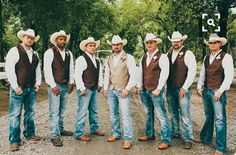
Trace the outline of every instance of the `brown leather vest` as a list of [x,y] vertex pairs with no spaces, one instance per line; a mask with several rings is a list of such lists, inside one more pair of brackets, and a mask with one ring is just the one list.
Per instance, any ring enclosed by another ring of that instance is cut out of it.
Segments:
[[[168,87],[173,88],[181,88],[183,85],[187,77],[188,70],[187,66],[186,66],[184,61],[184,57],[186,53],[187,49],[183,47],[179,52],[176,58],[174,63],[172,65],[172,56],[173,50],[171,49],[167,56],[168,56],[170,66],[169,69],[169,76],[167,82]],[[182,55],[180,54],[181,52],[182,54]]]
[[17,47],[19,55],[19,59],[15,66],[15,72],[17,77],[17,81],[18,85],[28,87],[34,87],[34,86],[36,79],[36,69],[38,65],[39,61],[38,57],[34,52],[32,56],[32,60],[31,64],[30,61],[26,52],[22,45],[20,45]]
[[156,89],[156,88],[158,85],[161,70],[159,66],[159,60],[162,54],[158,51],[152,58],[152,59],[149,65],[147,66],[146,64],[147,54],[145,54],[142,60],[143,79],[143,86],[145,90],[150,91]]
[[209,64],[210,54],[206,56],[204,63],[205,67],[205,87],[206,87],[213,90],[214,89],[220,88],[221,85],[224,79],[224,70],[222,66],[222,61],[226,53],[225,52],[221,52],[217,54],[215,58],[211,64]]
[[53,49],[52,50],[54,54],[54,56],[52,64],[52,70],[54,78],[54,79],[57,83],[64,84],[68,83],[69,81],[70,65],[70,54],[66,49],[65,52],[66,52],[65,56],[65,60],[63,61],[62,57],[59,50],[58,50],[56,46],[55,46],[51,48]]
[[99,60],[96,59],[96,61],[97,69],[94,65],[92,61],[89,56],[85,53],[83,53],[83,57],[85,58],[87,65],[87,67],[83,72],[82,78],[84,83],[85,87],[90,89],[95,90],[98,88],[99,73],[100,65]]

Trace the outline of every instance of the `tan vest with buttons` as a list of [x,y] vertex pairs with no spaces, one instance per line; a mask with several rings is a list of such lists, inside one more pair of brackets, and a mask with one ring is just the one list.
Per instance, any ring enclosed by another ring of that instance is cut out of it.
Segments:
[[113,55],[109,56],[108,61],[109,68],[110,72],[110,89],[124,89],[126,86],[129,80],[130,76],[128,72],[127,63],[128,54],[124,52],[121,57],[121,58],[118,63],[116,67],[114,66],[113,61]]

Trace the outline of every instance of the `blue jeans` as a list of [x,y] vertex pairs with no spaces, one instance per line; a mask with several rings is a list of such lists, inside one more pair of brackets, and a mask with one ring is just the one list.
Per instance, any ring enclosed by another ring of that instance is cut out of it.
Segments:
[[64,130],[63,119],[64,118],[63,115],[66,109],[66,107],[68,99],[68,84],[57,84],[59,91],[59,95],[57,96],[54,95],[50,86],[48,86],[49,102],[49,108],[50,122],[51,138],[59,138],[60,136],[60,132],[62,132]]
[[226,137],[227,133],[226,114],[226,107],[225,109],[227,97],[226,96],[226,92],[223,93],[219,101],[215,101],[213,98],[214,94],[217,90],[218,89],[214,90],[204,89],[203,92],[203,98],[205,113],[205,123],[202,129],[200,134],[200,138],[202,142],[208,144],[212,142],[214,128],[214,124],[215,124],[216,132],[216,150],[222,153],[225,153],[226,151]]
[[87,113],[87,111],[89,112],[89,116],[90,132],[92,133],[96,132],[99,128],[98,117],[97,107],[98,99],[98,91],[96,90],[87,89],[87,95],[85,96],[81,96],[80,94],[80,90],[77,90],[78,102],[78,108],[77,112],[75,128],[76,128],[74,135],[78,138],[84,134],[84,130]]
[[192,142],[193,136],[192,127],[192,123],[190,111],[191,101],[192,90],[191,89],[187,90],[187,91],[184,97],[180,98],[179,98],[178,94],[179,95],[180,88],[168,88],[167,91],[167,99],[169,106],[169,110],[171,115],[172,129],[172,135],[176,136],[180,136],[180,131],[179,122],[181,122],[182,132],[182,137],[184,141],[188,142]]
[[119,112],[119,108],[121,111],[122,119],[124,134],[124,140],[128,141],[132,141],[133,139],[133,130],[132,119],[130,111],[130,94],[125,98],[121,98],[121,90],[114,89],[112,90],[109,89],[108,92],[108,96],[110,111],[110,115],[112,131],[113,135],[115,135],[115,137],[120,138],[121,136],[120,119]]
[[140,96],[141,96],[141,100],[146,114],[146,123],[145,134],[149,137],[154,138],[155,136],[154,121],[155,121],[154,117],[155,113],[154,109],[155,110],[159,121],[161,133],[161,141],[166,144],[170,144],[171,143],[170,130],[168,119],[165,107],[164,98],[164,88],[157,97],[152,95],[152,91],[148,91],[142,90]]
[[25,137],[29,139],[33,136],[35,135],[35,126],[34,121],[35,109],[36,97],[36,93],[34,89],[34,87],[25,87],[21,86],[21,88],[23,92],[23,94],[19,95],[17,95],[13,88],[10,88],[10,97],[9,116],[10,121],[9,134],[9,138],[10,144],[18,144],[21,142],[20,135],[21,131],[20,127],[21,115],[22,107],[24,104],[24,129],[23,133]]

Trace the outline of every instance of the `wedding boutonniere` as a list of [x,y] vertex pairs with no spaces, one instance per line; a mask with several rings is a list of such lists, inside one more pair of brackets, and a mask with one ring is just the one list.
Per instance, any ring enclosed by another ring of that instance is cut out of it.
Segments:
[[180,57],[185,53],[181,52],[179,53],[179,57]]
[[157,56],[154,56],[153,59],[155,62],[157,60]]
[[126,57],[124,56],[123,57],[122,55],[121,60],[123,63],[126,59]]
[[219,54],[216,58],[216,59],[218,62],[221,58]]

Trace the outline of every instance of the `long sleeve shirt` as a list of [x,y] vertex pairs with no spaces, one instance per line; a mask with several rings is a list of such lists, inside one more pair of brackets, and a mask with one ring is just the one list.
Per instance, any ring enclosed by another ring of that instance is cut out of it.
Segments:
[[[53,60],[54,58],[54,54],[51,48],[47,50],[44,55],[44,70],[45,80],[48,85],[52,88],[54,88],[56,85],[56,83],[53,76],[52,65]],[[70,56],[69,78],[69,83],[72,84],[74,83],[74,65],[73,56],[71,52],[72,51],[65,51],[65,49],[62,50],[62,51],[58,48],[59,51],[62,57],[63,61],[65,60],[65,56],[66,52],[69,52]]]
[[[20,86],[18,84],[17,82],[17,78],[15,70],[15,66],[19,59],[19,53],[17,47],[12,47],[7,54],[6,59],[6,63],[5,68],[8,80],[12,88],[14,89]],[[41,83],[42,76],[41,73],[40,64],[39,62],[36,68],[36,80],[35,85],[40,85]],[[32,58],[34,53],[36,54],[38,58],[39,58],[38,54],[31,48],[29,50],[25,49],[26,52],[29,59],[30,63],[32,62]]]
[[[84,57],[85,56],[80,56],[76,59],[75,66],[75,76],[74,74],[75,82],[77,90],[81,90],[81,91],[86,89],[85,85],[84,84],[82,77],[84,70],[88,69],[87,68],[87,63]],[[99,76],[98,85],[102,87],[103,85],[103,79],[102,68],[103,68],[99,60],[100,65],[99,72]],[[93,63],[96,68],[97,68],[96,59],[95,55],[92,56],[92,55],[87,52],[86,53],[89,57]]]

